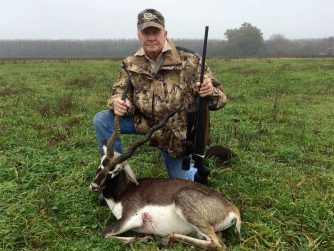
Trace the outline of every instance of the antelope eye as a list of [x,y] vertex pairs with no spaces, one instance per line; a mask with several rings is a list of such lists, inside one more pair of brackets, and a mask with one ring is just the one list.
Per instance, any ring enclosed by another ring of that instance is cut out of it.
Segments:
[[113,178],[118,175],[118,173],[121,171],[119,170],[112,170],[114,171],[109,171],[109,176],[110,174],[112,179]]

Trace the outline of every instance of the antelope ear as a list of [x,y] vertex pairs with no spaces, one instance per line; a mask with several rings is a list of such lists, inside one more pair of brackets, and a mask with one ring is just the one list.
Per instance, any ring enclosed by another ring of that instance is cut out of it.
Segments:
[[124,170],[127,176],[131,181],[137,185],[138,185],[138,182],[135,176],[135,175],[132,170],[128,163],[125,163]]
[[104,155],[107,155],[107,147],[108,146],[104,145],[103,146]]

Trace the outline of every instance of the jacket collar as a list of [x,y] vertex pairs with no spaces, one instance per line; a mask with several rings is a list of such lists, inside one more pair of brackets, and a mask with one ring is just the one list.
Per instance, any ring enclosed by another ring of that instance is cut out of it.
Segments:
[[165,54],[164,60],[162,66],[166,66],[179,65],[182,63],[181,60],[180,56],[174,44],[171,40],[167,38],[167,42],[168,42],[171,48],[171,50],[168,50]]
[[[176,66],[180,66],[182,62],[179,54],[174,44],[171,40],[167,38],[167,41],[171,49],[164,52],[164,58],[161,67],[161,69],[166,69],[166,70],[178,68],[180,68]],[[140,73],[148,73],[148,68],[149,63],[147,59],[145,58],[145,54],[143,54],[143,48],[141,48],[135,53],[130,62],[129,66],[129,70],[132,71]]]

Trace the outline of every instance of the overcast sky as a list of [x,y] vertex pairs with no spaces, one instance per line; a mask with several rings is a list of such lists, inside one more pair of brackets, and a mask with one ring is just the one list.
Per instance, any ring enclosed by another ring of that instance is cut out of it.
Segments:
[[204,33],[204,25],[210,25],[209,38],[225,39],[224,34],[227,29],[239,28],[243,22],[248,22],[260,29],[263,33],[264,39],[268,39],[273,34],[283,34],[287,39],[310,38],[322,38],[334,36],[334,0],[0,0],[0,39],[100,39],[123,38],[136,38],[136,20],[138,12],[147,8],[154,8],[158,10],[164,15],[166,22],[166,28],[170,38],[202,38]]

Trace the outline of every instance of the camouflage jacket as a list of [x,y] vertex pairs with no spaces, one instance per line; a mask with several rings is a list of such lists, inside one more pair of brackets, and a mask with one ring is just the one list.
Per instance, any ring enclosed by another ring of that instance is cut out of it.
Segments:
[[[159,122],[166,114],[179,108],[181,110],[170,118],[166,125],[161,129],[154,133],[150,141],[150,145],[157,147],[166,152],[173,157],[179,157],[184,155],[187,129],[187,111],[193,110],[196,105],[198,95],[195,83],[199,82],[200,68],[200,55],[181,48],[177,48],[169,39],[168,41],[173,50],[166,51],[164,57],[162,64],[158,71],[154,74],[147,59],[143,56],[137,56],[133,55],[124,59],[123,66],[131,75],[132,86],[127,96],[132,103],[132,107],[128,111],[126,115],[132,116],[136,130],[141,134],[145,134],[151,126]],[[209,68],[206,67],[205,77],[210,78],[214,87],[214,91],[212,96],[208,98],[209,110],[216,110],[223,107],[227,101],[226,97],[220,84],[213,76]],[[109,108],[113,111],[113,101],[121,97],[126,86],[128,75],[123,68],[119,78],[112,88],[112,95],[108,103]]]

